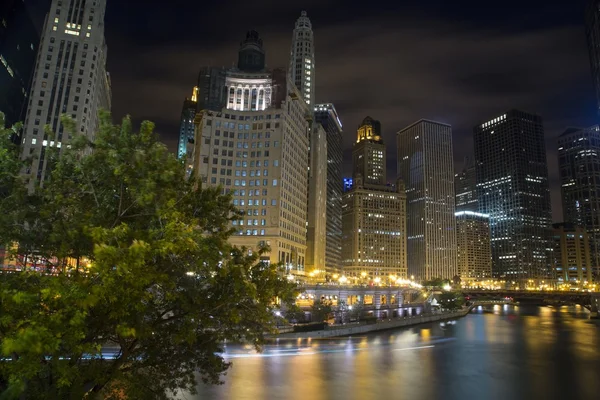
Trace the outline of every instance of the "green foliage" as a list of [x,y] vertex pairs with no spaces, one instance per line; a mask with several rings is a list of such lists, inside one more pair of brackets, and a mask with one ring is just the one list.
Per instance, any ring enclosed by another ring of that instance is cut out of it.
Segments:
[[439,278],[434,278],[428,281],[424,281],[422,284],[423,286],[428,287],[442,288],[446,285],[450,285],[450,280],[441,278],[437,277]]
[[[17,150],[6,138],[10,130],[0,129],[0,186],[7,195],[0,197],[0,243],[19,243],[14,256],[25,265],[34,256],[51,274],[28,270],[15,274],[0,274],[0,356],[12,361],[0,362],[0,390],[5,398],[58,399],[106,398],[153,399],[167,398],[169,392],[182,389],[194,391],[197,376],[207,383],[217,383],[229,366],[219,355],[223,341],[245,341],[260,347],[264,340],[264,333],[274,331],[273,299],[288,301],[294,297],[294,286],[282,277],[280,267],[259,261],[266,247],[249,255],[247,249],[233,247],[226,242],[232,232],[228,227],[229,221],[239,217],[228,195],[222,195],[220,188],[203,188],[200,181],[186,177],[183,165],[158,142],[151,122],[143,122],[139,132],[134,132],[129,118],[114,126],[108,113],[102,113],[100,127],[92,143],[74,132],[74,124],[66,118],[63,123],[73,137],[71,149],[63,146],[55,160],[50,178],[42,187],[31,185],[29,193],[19,172],[24,169]],[[115,353],[115,359],[107,359],[107,352]]]
[[458,310],[463,306],[465,302],[463,294],[461,292],[451,291],[443,291],[439,296],[439,301],[440,307],[446,310]]
[[332,305],[330,301],[324,301],[322,302],[315,300],[314,304],[312,305],[310,310],[311,314],[311,322],[322,322],[327,320],[332,312]]
[[285,310],[284,316],[287,321],[291,323],[302,323],[306,322],[306,318],[305,313],[300,307],[294,304],[293,304],[289,306],[288,306],[286,312]]

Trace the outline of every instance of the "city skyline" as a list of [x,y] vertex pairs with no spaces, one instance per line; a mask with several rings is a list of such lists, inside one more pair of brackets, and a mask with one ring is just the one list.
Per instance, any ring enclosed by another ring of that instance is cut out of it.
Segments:
[[[315,33],[315,57],[320,60],[315,102],[334,102],[344,125],[356,127],[365,115],[377,115],[384,127],[383,140],[393,143],[395,131],[420,118],[440,120],[453,126],[455,147],[454,156],[457,171],[461,168],[464,156],[472,154],[472,128],[489,116],[513,107],[541,115],[544,119],[551,182],[553,221],[562,221],[556,150],[557,137],[568,126],[589,126],[596,123],[595,111],[596,107],[584,33],[584,1],[549,6],[544,2],[534,1],[519,5],[519,15],[513,15],[510,6],[474,5],[468,9],[435,2],[417,6],[395,5],[385,12],[372,10],[357,13],[357,5],[351,2],[340,8],[338,2],[310,3],[299,5],[269,4],[277,18],[266,18],[258,5],[256,9],[243,6],[232,16],[238,28],[224,31],[215,37],[206,34],[214,27],[208,23],[198,30],[191,21],[196,5],[191,4],[177,25],[159,30],[142,25],[133,27],[127,21],[142,19],[153,8],[151,4],[143,9],[120,2],[108,2],[106,21],[109,49],[108,66],[113,83],[113,112],[116,119],[127,113],[132,114],[135,120],[148,119],[155,121],[162,140],[175,152],[182,104],[196,79],[200,65],[230,65],[236,61],[227,50],[236,44],[245,31],[254,27],[264,39],[270,67],[287,67],[290,47],[290,21],[295,21],[303,8],[309,13]],[[346,132],[344,136],[344,176],[349,176],[352,135]],[[39,24],[40,10],[47,10],[47,0],[28,1]],[[388,180],[394,182],[396,157],[388,147]],[[223,11],[221,6],[211,5],[203,12],[209,18]],[[366,33],[356,34],[357,22],[374,26]],[[428,98],[421,93],[438,90],[440,95]],[[146,70],[138,74],[139,62],[148,63]],[[327,10],[335,11],[335,18],[331,18]]]

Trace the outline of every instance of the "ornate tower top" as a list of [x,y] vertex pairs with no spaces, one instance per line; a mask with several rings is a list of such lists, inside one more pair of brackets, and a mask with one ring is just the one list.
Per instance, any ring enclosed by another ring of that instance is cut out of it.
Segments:
[[263,42],[256,30],[251,30],[247,32],[245,40],[241,41],[238,56],[238,68],[243,71],[252,72],[257,72],[263,70],[265,67],[265,52],[263,48]]

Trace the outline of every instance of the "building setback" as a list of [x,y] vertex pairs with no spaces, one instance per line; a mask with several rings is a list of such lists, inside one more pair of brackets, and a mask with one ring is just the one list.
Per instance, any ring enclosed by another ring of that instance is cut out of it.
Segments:
[[[22,143],[24,159],[35,155],[31,164],[27,169],[31,185],[35,182],[43,182],[47,174],[48,159],[45,151],[49,147],[61,148],[69,143],[70,139],[68,132],[64,132],[60,118],[64,113],[75,119],[77,132],[86,136],[92,140],[99,125],[98,111],[101,109],[110,110],[111,101],[110,82],[106,69],[106,61],[107,49],[104,36],[104,16],[106,1],[84,2],[76,0],[53,0],[45,21],[33,79]],[[44,125],[49,125],[55,135],[51,140],[44,131]]]
[[407,209],[408,273],[421,281],[438,277],[445,278],[452,278],[458,273],[456,261],[456,232],[453,153],[452,148],[452,131],[450,125],[428,120],[421,120],[397,132],[398,177],[403,180],[406,187]]
[[457,211],[456,216],[457,263],[458,267],[458,274],[462,281],[479,281],[491,278],[492,274],[492,263],[490,235],[489,222],[489,216],[479,213],[471,211]]
[[589,235],[592,267],[596,277],[600,277],[600,126],[594,126],[587,128],[568,128],[558,139],[558,159],[561,188],[563,215],[565,222],[578,226],[584,227]]
[[[307,193],[308,172],[309,120],[310,113],[299,92],[289,80],[286,70],[269,70],[265,68],[265,56],[260,37],[256,31],[249,31],[240,47],[237,67],[224,70],[225,106],[217,111],[204,109],[197,113],[195,119],[196,128],[194,142],[188,163],[192,165],[194,173],[208,186],[220,185],[224,192],[233,194],[233,205],[243,212],[243,216],[231,223],[238,233],[229,239],[233,245],[244,246],[254,251],[262,244],[270,245],[271,251],[263,258],[274,263],[283,262],[288,272],[299,277],[305,276],[306,251]],[[200,99],[204,95],[200,86]]]
[[179,159],[186,159],[187,145],[190,141],[193,141],[194,135],[194,124],[193,122],[195,117],[197,105],[197,99],[198,87],[193,87],[191,98],[186,98],[183,104],[180,122],[179,138],[178,143],[178,150],[177,154]]
[[355,276],[367,275],[372,278],[393,276],[407,278],[406,225],[406,197],[403,184],[399,182],[396,191],[385,184],[385,168],[381,169],[381,165],[385,166],[385,146],[381,136],[380,122],[367,116],[357,130],[357,141],[353,147],[353,161],[359,165],[353,165],[353,186],[343,194],[342,215],[342,258],[344,266],[344,273]]
[[9,126],[24,120],[27,106],[27,100],[30,90],[30,86],[37,52],[39,44],[39,38],[34,25],[28,14],[24,1],[18,0],[4,0],[0,6],[0,112],[5,113],[5,124]]
[[326,228],[326,243],[325,268],[328,274],[339,272],[342,266],[341,248],[342,232],[342,195],[343,191],[342,168],[343,156],[342,125],[336,110],[333,104],[316,104],[314,108],[315,121],[321,124],[326,133],[327,145],[327,183]]
[[568,223],[553,224],[553,240],[554,270],[558,283],[569,283],[575,286],[583,286],[584,283],[592,281],[592,267],[590,245],[587,232],[584,228]]
[[516,110],[511,110],[473,128],[478,191],[479,212],[490,215],[490,223],[492,247],[492,269],[494,277],[519,282],[530,279],[539,280],[549,277],[551,221],[551,214],[548,175],[542,117]]

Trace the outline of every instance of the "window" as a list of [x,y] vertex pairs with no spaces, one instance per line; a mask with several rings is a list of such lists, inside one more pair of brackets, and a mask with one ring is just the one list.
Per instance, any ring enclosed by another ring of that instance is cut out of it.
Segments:
[[277,183],[277,179],[273,179],[272,184],[273,186],[277,186],[278,182]]
[[276,199],[272,199],[271,201],[271,205],[274,206],[276,206],[277,202]]

